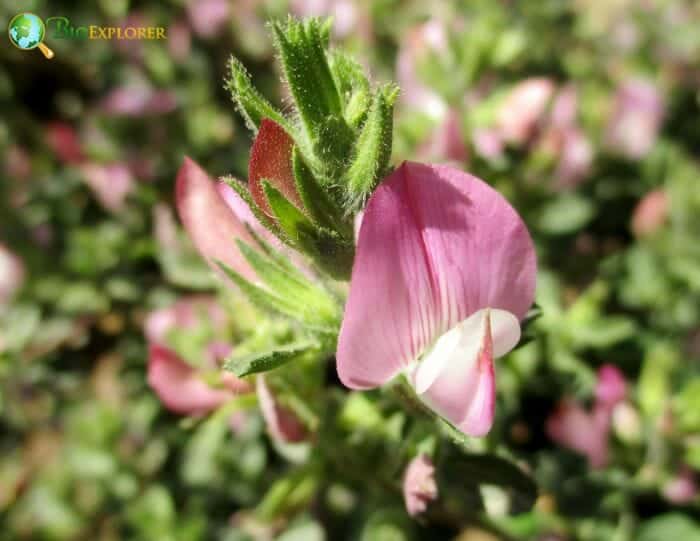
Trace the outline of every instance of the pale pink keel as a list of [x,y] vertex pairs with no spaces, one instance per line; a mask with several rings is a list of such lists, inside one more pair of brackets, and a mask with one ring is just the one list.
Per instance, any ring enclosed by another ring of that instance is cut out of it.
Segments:
[[503,355],[516,345],[520,336],[519,324],[534,300],[536,261],[533,245],[524,223],[503,197],[479,179],[451,167],[405,162],[380,185],[371,198],[364,212],[345,315],[339,338],[337,357],[339,377],[346,386],[360,390],[381,385],[402,371],[407,373],[421,399],[466,433],[483,436],[492,425],[495,394],[493,358]]

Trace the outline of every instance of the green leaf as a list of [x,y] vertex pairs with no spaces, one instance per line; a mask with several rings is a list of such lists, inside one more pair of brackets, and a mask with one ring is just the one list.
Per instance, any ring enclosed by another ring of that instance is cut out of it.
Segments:
[[311,341],[301,341],[276,348],[267,352],[250,354],[240,357],[233,356],[227,359],[223,365],[223,369],[232,372],[239,377],[243,377],[252,374],[269,371],[279,367],[293,360],[302,354],[312,349],[316,348],[317,344]]
[[267,101],[254,87],[247,71],[241,62],[232,56],[229,63],[230,78],[225,82],[240,113],[244,118],[249,129],[256,133],[263,118],[268,118],[274,121],[284,128],[291,135],[292,130],[289,121]]
[[651,541],[686,540],[688,541],[700,539],[700,525],[688,517],[679,512],[662,515],[647,521],[641,525],[635,537],[636,541]]
[[395,85],[386,85],[378,89],[373,99],[367,120],[363,126],[358,139],[353,160],[347,172],[346,189],[348,199],[345,210],[349,214],[361,209],[369,196],[387,171],[392,149],[393,127],[393,105],[399,90]]
[[252,248],[237,238],[237,243],[241,252],[258,276],[278,298],[282,299],[291,305],[299,306],[298,313],[313,313],[313,319],[320,323],[334,324],[338,317],[338,308],[334,299],[324,290],[313,284],[298,272],[288,272],[289,265],[280,266],[271,257]]
[[299,232],[300,228],[304,228],[308,230],[313,230],[314,226],[304,214],[289,201],[268,181],[263,178],[262,183],[265,196],[281,228],[290,240],[293,246],[298,246],[300,237]]
[[566,234],[574,232],[579,230],[588,224],[595,214],[595,209],[592,202],[582,196],[574,194],[567,194],[561,196],[546,203],[541,211],[538,224],[540,230],[553,235]]

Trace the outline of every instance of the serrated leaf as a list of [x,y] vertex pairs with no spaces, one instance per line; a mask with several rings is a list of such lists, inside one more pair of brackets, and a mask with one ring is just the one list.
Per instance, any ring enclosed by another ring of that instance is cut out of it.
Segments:
[[239,357],[234,356],[227,359],[223,365],[223,369],[232,372],[238,377],[242,377],[257,373],[270,371],[283,365],[293,360],[298,356],[312,349],[316,348],[316,344],[311,341],[302,341],[282,346],[266,352],[260,353],[256,353]]

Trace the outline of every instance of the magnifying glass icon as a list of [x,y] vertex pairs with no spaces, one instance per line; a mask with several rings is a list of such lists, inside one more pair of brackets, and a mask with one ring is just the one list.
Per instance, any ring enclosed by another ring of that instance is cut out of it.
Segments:
[[10,22],[8,28],[8,32],[10,40],[16,47],[22,50],[30,50],[37,47],[48,60],[54,57],[54,52],[47,46],[43,42],[46,32],[45,25],[42,19],[33,13],[24,12],[14,16]]

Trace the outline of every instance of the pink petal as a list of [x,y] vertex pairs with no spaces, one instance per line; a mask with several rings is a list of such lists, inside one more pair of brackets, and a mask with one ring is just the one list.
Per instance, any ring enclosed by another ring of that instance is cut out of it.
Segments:
[[71,164],[80,163],[85,157],[76,131],[71,125],[65,122],[53,122],[48,124],[45,131],[48,146],[62,162]]
[[304,441],[307,437],[307,432],[304,426],[294,414],[286,408],[280,405],[265,381],[264,376],[259,375],[256,379],[256,388],[261,411],[266,423],[267,429],[271,437],[278,441],[290,443]]
[[148,382],[166,407],[175,412],[188,415],[197,415],[204,414],[219,407],[234,396],[230,390],[214,389],[201,379],[193,368],[180,359],[173,351],[159,345],[153,344],[149,347]]
[[178,173],[176,184],[176,204],[180,218],[196,248],[216,272],[220,272],[216,260],[221,261],[247,278],[253,280],[255,276],[253,271],[238,250],[234,239],[238,238],[250,243],[254,242],[244,225],[232,211],[217,190],[216,185],[194,161],[186,157]]
[[223,329],[226,325],[226,315],[224,311],[219,305],[214,297],[199,295],[180,299],[170,306],[153,311],[147,316],[144,326],[145,335],[149,341],[162,344],[170,331],[178,329],[186,329],[195,327],[201,318],[205,318],[211,324],[214,329]]
[[292,167],[292,151],[294,142],[281,126],[269,119],[263,119],[251,150],[249,165],[249,188],[253,199],[260,209],[269,216],[273,218],[273,213],[264,194],[262,183],[263,179],[268,181],[290,201],[300,209],[304,208],[296,189]]
[[665,191],[661,189],[657,189],[646,194],[638,203],[633,213],[631,228],[635,235],[639,238],[652,235],[662,228],[667,220],[669,208],[669,199]]
[[596,402],[597,404],[611,408],[624,400],[626,396],[627,385],[623,374],[618,368],[610,364],[605,364],[599,368],[597,375],[597,381],[595,390]]
[[210,38],[218,34],[230,15],[230,6],[228,0],[190,0],[187,4],[187,14],[194,31],[200,36],[206,38]]
[[654,145],[664,117],[664,107],[663,96],[651,81],[636,79],[623,83],[618,89],[615,97],[613,109],[607,129],[606,140],[609,146],[631,159],[638,159],[644,157]]
[[[492,332],[492,312],[488,309],[479,311],[465,320],[456,331],[451,331],[441,337],[435,347],[420,363],[416,372],[416,390],[424,402],[467,434],[480,437],[490,430],[495,413],[494,337],[497,341],[499,353],[509,351],[518,342],[520,335],[518,320],[507,312],[493,310],[496,333]],[[423,372],[429,371],[432,364],[443,364],[437,375],[429,374],[420,381]],[[446,341],[453,343],[441,348],[441,343]],[[460,334],[458,340],[453,339],[456,334]]]
[[570,400],[566,400],[561,402],[553,414],[546,421],[546,431],[550,438],[562,446],[578,452],[586,456],[592,467],[597,468],[604,467],[608,460],[608,433],[609,427],[608,423],[601,422],[601,415],[588,413],[578,404]]
[[418,150],[418,154],[423,157],[430,159],[442,160],[459,163],[466,161],[468,157],[467,147],[463,137],[459,114],[451,109],[426,141],[422,144]]
[[408,465],[404,474],[403,487],[404,504],[409,515],[414,516],[425,511],[429,503],[437,498],[438,494],[438,488],[435,479],[435,468],[430,458],[424,453],[413,458]]
[[25,268],[24,264],[20,258],[2,244],[0,244],[0,306],[9,302],[22,285],[25,277]]
[[524,143],[533,136],[541,119],[554,92],[554,83],[549,79],[541,77],[527,79],[519,83],[513,88],[499,108],[497,122],[499,128],[505,140],[512,143],[519,144]]
[[533,244],[524,223],[504,198],[481,180],[451,167],[404,162],[375,191],[365,209],[337,353],[339,377],[346,386],[359,389],[374,387],[383,384],[416,359],[443,334],[478,310],[487,307],[505,310],[522,319],[534,300],[536,260]]
[[124,207],[127,197],[135,187],[135,181],[127,164],[119,162],[104,164],[89,162],[81,165],[80,168],[85,182],[91,189],[102,206],[107,209],[113,212],[120,212]]

